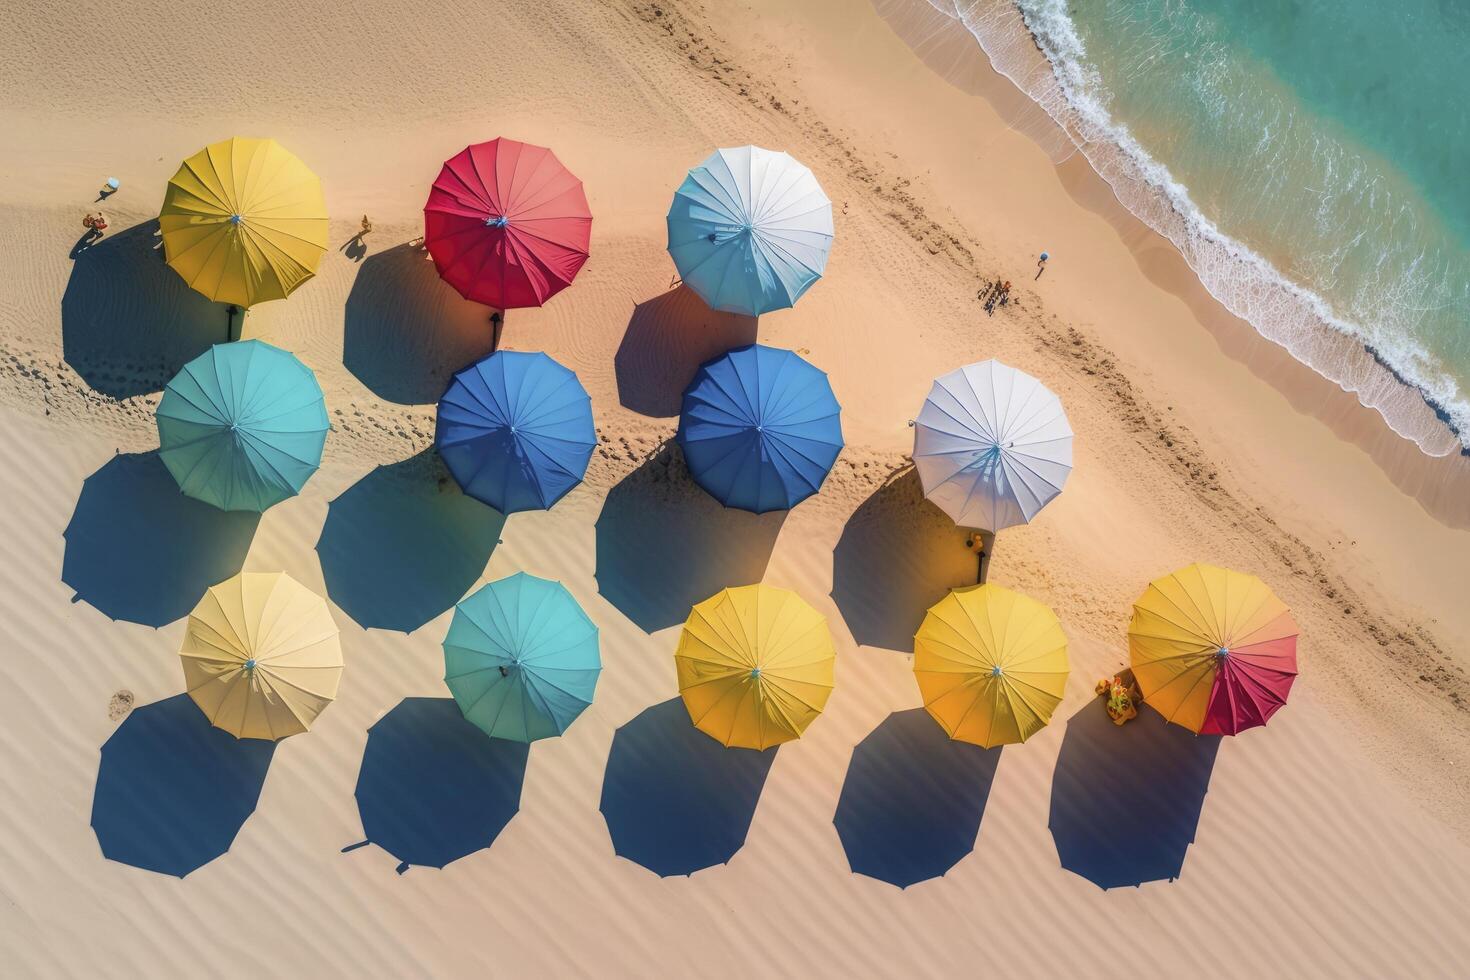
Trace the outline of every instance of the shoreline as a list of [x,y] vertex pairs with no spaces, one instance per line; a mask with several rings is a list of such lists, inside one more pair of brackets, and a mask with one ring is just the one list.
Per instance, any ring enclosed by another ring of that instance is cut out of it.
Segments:
[[[1345,334],[1333,334],[1340,343],[1356,348],[1426,405],[1456,438],[1456,445],[1443,455],[1429,454],[1416,442],[1396,431],[1383,413],[1258,330],[1254,324],[1230,311],[1191,267],[1174,242],[1150,226],[1117,197],[1116,189],[1094,166],[1047,110],[995,67],[967,27],[926,0],[872,0],[878,13],[920,59],[949,83],[990,103],[1006,122],[1053,158],[1061,183],[1074,200],[1111,225],[1146,277],[1185,303],[1198,321],[1209,329],[1220,349],[1286,397],[1295,409],[1327,425],[1337,437],[1363,450],[1396,486],[1447,527],[1470,529],[1470,449],[1458,443],[1459,433],[1435,402],[1366,344]],[[1011,0],[995,1],[1015,11],[1015,22],[1025,29]],[[1038,47],[1035,56],[1049,66]]]
[[[984,54],[991,68],[1047,114],[1063,140],[1086,159],[1125,209],[1181,251],[1199,252],[1200,260],[1184,259],[1214,300],[1251,324],[1259,334],[1384,418],[1384,424],[1427,456],[1470,455],[1470,434],[1443,398],[1334,315],[1323,298],[1283,275],[1269,259],[1238,243],[1205,218],[1164,167],[1123,134],[1101,109],[1086,110],[1074,103],[1035,30],[1013,0],[948,0],[955,12],[940,8],[940,0],[880,0],[878,6],[893,9],[911,4],[954,22]],[[1197,260],[1231,268],[1251,266],[1254,274],[1215,282],[1200,271]],[[1282,318],[1281,309],[1295,310],[1273,327],[1252,310],[1269,306],[1269,316]],[[1124,188],[1143,187],[1130,202],[1123,198]]]

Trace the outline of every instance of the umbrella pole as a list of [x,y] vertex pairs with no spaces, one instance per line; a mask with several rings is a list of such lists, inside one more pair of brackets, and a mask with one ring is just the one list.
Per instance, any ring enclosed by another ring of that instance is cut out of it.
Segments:
[[500,342],[503,320],[503,315],[499,310],[491,314],[490,319],[492,326],[492,351],[498,350]]
[[234,320],[237,313],[241,312],[239,306],[232,305],[228,308],[227,315],[226,343],[232,342],[234,338]]

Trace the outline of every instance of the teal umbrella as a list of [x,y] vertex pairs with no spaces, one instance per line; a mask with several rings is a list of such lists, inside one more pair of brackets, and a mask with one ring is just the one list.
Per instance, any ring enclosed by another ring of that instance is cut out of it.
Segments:
[[186,364],[166,387],[156,414],[161,446],[160,456],[184,493],[223,510],[261,511],[298,493],[318,467],[329,423],[320,387],[312,371],[290,353],[257,340],[220,344]]
[[561,583],[519,573],[484,586],[458,604],[443,645],[445,654],[445,680],[466,719],[493,737],[525,742],[560,735],[592,701],[601,666],[597,628]]

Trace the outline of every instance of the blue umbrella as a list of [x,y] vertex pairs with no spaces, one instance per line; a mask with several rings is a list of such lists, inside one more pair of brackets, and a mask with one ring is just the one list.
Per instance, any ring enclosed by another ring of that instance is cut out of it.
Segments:
[[843,446],[839,407],[826,375],[793,352],[749,344],[704,364],[685,393],[677,438],[696,482],[725,505],[759,513],[790,508],[818,490]]
[[833,234],[832,206],[809,169],[787,154],[750,146],[718,150],[690,172],[677,190],[667,218],[668,250],[683,280],[714,309],[753,316],[791,306],[824,272]]
[[457,373],[439,404],[436,434],[438,451],[464,492],[506,514],[527,510],[549,508],[581,481],[597,439],[589,397],[574,373],[543,353],[498,351]]
[[467,720],[491,736],[525,742],[560,735],[592,701],[601,668],[597,628],[562,584],[519,573],[484,586],[458,604],[444,643],[446,682]]

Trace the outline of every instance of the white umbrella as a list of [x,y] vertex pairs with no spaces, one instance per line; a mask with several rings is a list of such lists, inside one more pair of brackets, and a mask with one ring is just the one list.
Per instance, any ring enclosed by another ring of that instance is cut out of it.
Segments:
[[833,235],[832,206],[810,170],[787,154],[752,146],[720,149],[692,170],[677,190],[667,220],[669,252],[684,282],[714,309],[752,316],[790,307],[824,273]]
[[992,359],[960,368],[936,380],[915,423],[914,461],[927,497],[947,513],[959,525],[993,531],[1028,521],[1062,489],[1072,466],[1072,432],[1057,396],[1033,377]]

